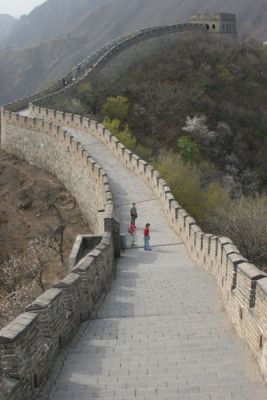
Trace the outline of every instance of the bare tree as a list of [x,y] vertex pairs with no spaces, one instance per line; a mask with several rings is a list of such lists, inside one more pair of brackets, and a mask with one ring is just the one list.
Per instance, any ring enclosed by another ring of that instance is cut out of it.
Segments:
[[17,255],[11,257],[1,265],[0,286],[0,324],[3,325],[9,322],[19,314],[25,307],[28,304],[33,300],[33,293],[34,281],[28,279],[31,277],[31,270],[30,265],[26,262],[24,257]]
[[29,261],[31,265],[31,270],[32,278],[37,284],[43,292],[46,290],[44,281],[43,280],[43,276],[45,271],[48,267],[55,257],[57,257],[59,252],[59,248],[58,243],[49,236],[45,235],[47,236],[42,236],[38,238],[31,240],[29,244]]
[[46,235],[34,239],[30,241],[24,256],[20,255],[13,255],[6,261],[1,264],[0,285],[0,323],[2,326],[14,319],[19,313],[23,311],[28,304],[34,300],[35,296],[41,289],[43,293],[46,289],[46,285],[44,279],[44,274],[54,259],[58,257],[59,251],[58,243],[51,237]]
[[267,268],[267,196],[265,195],[245,198],[244,197],[231,203],[231,207],[222,207],[219,211],[219,224],[221,232],[226,236],[230,237],[237,246],[242,254],[252,262],[262,269]]

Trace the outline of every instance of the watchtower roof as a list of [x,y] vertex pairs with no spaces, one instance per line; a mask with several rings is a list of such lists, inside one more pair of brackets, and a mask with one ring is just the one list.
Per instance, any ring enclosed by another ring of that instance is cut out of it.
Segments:
[[236,15],[232,13],[225,13],[219,12],[217,13],[203,13],[195,14],[190,17],[190,22],[194,24],[201,24],[206,26],[207,30],[211,33],[224,34],[232,37],[237,38],[237,24]]
[[213,20],[222,21],[222,20],[227,21],[236,22],[236,15],[232,13],[221,13],[217,12],[219,13],[198,13],[191,16],[190,19],[192,21],[199,21],[203,20],[208,21],[206,20],[215,21]]

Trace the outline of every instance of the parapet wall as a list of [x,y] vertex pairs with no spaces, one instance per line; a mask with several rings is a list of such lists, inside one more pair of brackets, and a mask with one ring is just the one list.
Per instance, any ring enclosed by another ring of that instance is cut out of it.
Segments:
[[84,216],[89,225],[96,234],[102,234],[104,231],[103,212],[97,212],[103,210],[108,202],[112,200],[111,192],[105,192],[106,174],[103,170],[71,135],[55,124],[50,124],[44,121],[26,117],[12,113],[4,112],[4,128],[2,131],[1,146],[6,152],[14,154],[20,158],[55,175],[75,197]]
[[259,364],[262,373],[267,381],[267,276],[244,258],[229,238],[219,237],[203,232],[196,222],[179,204],[175,199],[168,184],[152,166],[130,151],[100,124],[89,119],[42,108],[32,105],[31,112],[36,118],[40,118],[85,132],[89,132],[106,144],[118,159],[145,182],[155,193],[161,201],[166,215],[171,226],[184,242],[192,259],[212,274],[217,282],[228,314],[240,336],[244,338]]
[[[244,258],[239,252],[230,239],[204,233],[193,218],[178,204],[166,182],[153,167],[130,151],[99,123],[79,116],[42,108],[32,105],[31,112],[36,118],[29,118],[14,114],[9,111],[18,111],[28,106],[29,101],[39,98],[38,104],[47,104],[60,93],[70,90],[75,83],[62,89],[62,80],[36,95],[18,101],[4,107],[7,111],[1,114],[0,126],[1,130],[1,148],[55,174],[76,198],[85,217],[95,232],[103,236],[100,244],[76,265],[69,275],[33,302],[24,313],[0,332],[0,399],[11,400],[32,400],[38,395],[41,385],[46,379],[62,346],[77,330],[80,321],[87,319],[96,306],[102,294],[106,292],[111,281],[114,269],[114,256],[119,254],[119,224],[113,213],[112,195],[105,172],[62,126],[72,128],[95,135],[135,174],[148,184],[161,201],[170,224],[184,242],[192,259],[213,274],[220,288],[226,309],[240,336],[244,338],[258,362],[267,381],[267,276]],[[193,31],[206,31],[206,27],[201,25],[184,24],[165,27],[155,27],[125,36],[106,45],[84,61],[76,79],[81,81],[108,64],[112,58],[141,41],[176,32]],[[72,79],[74,71],[65,78]]]
[[38,96],[36,101],[35,99],[32,104],[47,107],[60,95],[65,96],[76,84],[86,82],[96,74],[113,59],[126,50],[137,44],[150,39],[183,32],[206,32],[206,28],[205,25],[190,23],[185,23],[183,24],[164,26],[156,26],[149,28],[120,37],[102,47],[99,51],[83,61],[79,64],[80,68],[79,73],[77,76],[77,81],[60,90],[46,96]]
[[64,345],[76,333],[81,322],[87,320],[95,309],[100,300],[109,289],[115,269],[115,257],[120,254],[119,241],[120,236],[119,223],[113,213],[113,200],[106,173],[74,138],[58,125],[8,112],[3,112],[1,116],[1,148],[12,154],[52,173],[58,178],[75,197],[86,220],[92,229],[100,236],[98,245],[85,257],[76,264],[69,275],[45,292],[26,308],[26,312],[22,314],[0,331],[0,400],[30,400],[36,398],[54,365],[57,356]]

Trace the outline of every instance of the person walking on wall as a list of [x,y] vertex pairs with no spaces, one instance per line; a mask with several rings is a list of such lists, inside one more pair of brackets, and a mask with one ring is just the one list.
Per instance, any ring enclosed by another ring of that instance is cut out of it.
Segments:
[[136,238],[136,228],[135,224],[131,223],[128,229],[128,233],[130,234],[132,241],[132,246],[136,245],[135,244]]
[[144,250],[152,250],[152,248],[150,246],[150,223],[148,223],[145,225],[144,232]]
[[137,214],[136,203],[132,203],[132,207],[130,211],[131,223],[132,224],[136,225],[135,224],[135,221],[137,217]]

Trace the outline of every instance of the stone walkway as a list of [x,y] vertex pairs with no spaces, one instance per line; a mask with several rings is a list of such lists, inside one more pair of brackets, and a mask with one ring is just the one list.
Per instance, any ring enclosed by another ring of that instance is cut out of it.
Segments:
[[142,246],[142,228],[146,222],[151,222],[151,243],[154,251],[145,252],[141,247],[125,251],[117,266],[117,275],[110,292],[94,320],[89,321],[82,337],[77,344],[69,349],[68,356],[56,385],[49,399],[56,400],[89,400],[94,399],[141,400],[267,400],[267,390],[260,375],[257,365],[243,341],[239,339],[224,311],[219,292],[213,278],[200,267],[195,265],[188,257],[184,247],[168,225],[160,204],[151,190],[138,178],[132,175],[112,154],[107,147],[95,138],[80,132],[71,132],[76,136],[108,173],[115,200],[117,214],[122,220],[122,231],[126,231],[129,218],[130,202],[136,201],[138,209],[138,246]]

